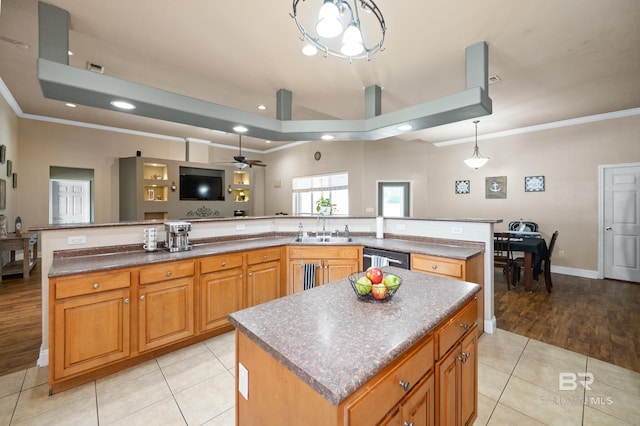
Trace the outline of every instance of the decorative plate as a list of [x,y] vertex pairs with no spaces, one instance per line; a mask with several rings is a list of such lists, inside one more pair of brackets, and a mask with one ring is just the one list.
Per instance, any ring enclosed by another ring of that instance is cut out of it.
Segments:
[[540,192],[545,191],[545,180],[544,176],[526,176],[525,179],[525,192]]
[[458,194],[466,194],[470,193],[470,181],[468,180],[459,180],[455,181],[455,193]]

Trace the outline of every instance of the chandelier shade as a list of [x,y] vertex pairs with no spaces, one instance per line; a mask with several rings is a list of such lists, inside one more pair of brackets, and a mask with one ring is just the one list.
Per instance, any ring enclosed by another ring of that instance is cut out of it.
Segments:
[[382,50],[386,29],[385,21],[380,11],[374,2],[370,0],[301,0],[293,0],[293,17],[306,43],[315,47],[326,56],[330,55],[351,60],[365,58],[370,59],[372,55]]
[[475,124],[475,145],[474,150],[472,156],[464,161],[466,165],[472,168],[477,169],[483,166],[487,163],[489,159],[488,157],[484,157],[479,153],[479,149],[477,143],[477,125],[479,122],[479,120],[475,120],[473,123]]

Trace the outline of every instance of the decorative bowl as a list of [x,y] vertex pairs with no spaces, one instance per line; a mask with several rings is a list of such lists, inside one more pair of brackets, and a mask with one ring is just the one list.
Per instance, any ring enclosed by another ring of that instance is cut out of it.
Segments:
[[[387,273],[383,271],[383,281],[378,284],[370,284],[370,289],[368,284],[357,283],[361,278],[366,277],[366,271],[350,274],[348,279],[357,297],[361,300],[375,302],[385,302],[391,299],[398,290],[403,281],[402,278],[394,274]],[[396,282],[389,286],[384,284],[385,279],[390,276],[394,276],[398,278]]]

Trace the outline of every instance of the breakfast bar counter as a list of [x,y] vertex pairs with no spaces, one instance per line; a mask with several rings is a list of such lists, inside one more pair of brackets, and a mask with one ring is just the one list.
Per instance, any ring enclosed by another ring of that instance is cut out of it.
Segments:
[[[268,415],[286,415],[287,420],[292,420],[291,413],[308,408],[288,407],[289,414],[273,412],[286,399],[278,385],[286,383],[297,388],[296,393],[302,392],[300,384],[293,384],[290,377],[269,377],[276,368],[267,365],[272,361],[287,370],[303,383],[302,388],[309,388],[341,413],[342,408],[363,385],[371,386],[372,380],[414,347],[434,335],[430,348],[435,346],[435,358],[438,359],[438,346],[437,331],[458,312],[473,302],[475,307],[475,295],[481,288],[475,284],[386,266],[383,271],[402,277],[403,283],[391,300],[384,302],[368,302],[359,300],[347,279],[321,286],[231,314],[229,318],[237,330],[236,379],[240,388],[246,387],[248,399],[237,392],[237,424],[252,424],[245,416]],[[254,361],[256,348],[264,352],[268,371],[260,371]],[[461,333],[472,329],[475,336],[475,311]],[[434,351],[429,349],[426,356],[433,361]],[[306,405],[312,402],[300,398],[298,404]],[[252,350],[243,351],[248,343]],[[268,414],[260,411],[267,406]],[[432,367],[422,366],[426,372]],[[458,329],[462,324],[453,325]]]

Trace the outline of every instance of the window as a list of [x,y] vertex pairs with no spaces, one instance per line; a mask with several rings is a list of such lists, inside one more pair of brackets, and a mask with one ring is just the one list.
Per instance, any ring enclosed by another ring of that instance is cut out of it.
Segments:
[[329,198],[334,206],[333,215],[349,215],[348,180],[348,173],[337,173],[335,174],[301,177],[293,178],[292,185],[292,211],[294,215],[311,215],[316,214],[316,203],[321,197]]
[[410,217],[410,182],[378,182],[378,215],[386,217]]

